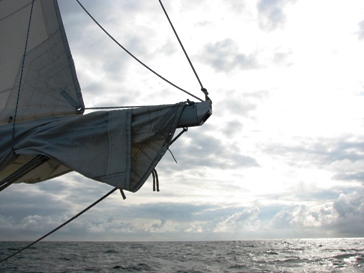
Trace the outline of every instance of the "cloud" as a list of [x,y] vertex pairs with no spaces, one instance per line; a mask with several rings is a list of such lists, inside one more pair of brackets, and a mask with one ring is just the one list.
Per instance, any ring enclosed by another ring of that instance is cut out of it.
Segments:
[[239,121],[235,120],[231,120],[231,121],[226,122],[222,130],[224,134],[228,137],[232,137],[240,134],[243,128],[243,123]]
[[[300,231],[303,235],[306,231],[309,234],[313,234],[315,230],[323,235],[336,237],[355,236],[363,236],[363,231],[364,223],[362,220],[364,216],[364,206],[362,205],[364,200],[363,192],[355,191],[347,194],[341,193],[335,201],[309,205],[307,204],[296,206],[279,211],[273,218],[272,222],[272,226],[278,229],[287,229],[293,228]],[[350,222],[350,228],[348,225]]]
[[218,169],[230,169],[241,168],[258,167],[259,165],[253,157],[243,154],[238,146],[234,144],[232,140],[228,139],[221,139],[212,135],[199,132],[188,132],[179,143],[174,145],[171,149],[177,160],[178,164],[175,168],[189,170],[191,171],[200,168],[212,167]]
[[230,232],[233,230],[238,229],[242,230],[240,229],[246,230],[255,229],[254,224],[258,216],[260,211],[258,207],[255,207],[251,208],[246,208],[239,212],[235,213],[230,216],[225,220],[217,224],[216,228],[213,230],[216,232]]
[[[1,193],[0,214],[6,217],[10,217],[15,221],[21,220],[29,215],[42,215],[46,217],[53,215],[62,215],[67,210],[67,206],[65,204],[62,200],[54,202],[54,198],[51,194],[45,195],[41,192],[38,191],[30,185],[22,185],[22,187],[19,187],[19,185],[13,185],[11,190],[9,189]],[[57,185],[52,189],[57,191]],[[21,201],[17,200],[20,196]],[[20,191],[16,188],[21,188]],[[45,203],[48,206],[44,206]]]
[[235,69],[246,70],[255,69],[259,67],[256,57],[252,54],[248,54],[240,53],[238,44],[234,42],[235,41],[229,38],[224,40],[213,43],[210,43],[205,46],[203,52],[200,57],[201,60],[209,64],[218,72],[223,72],[225,73],[233,71]]
[[218,106],[219,108],[213,112],[220,112],[226,116],[231,120],[232,119],[236,120],[237,118],[241,120],[248,118],[249,119],[254,119],[254,112],[258,107],[264,99],[265,99],[269,96],[269,92],[264,90],[260,90],[252,92],[238,92],[228,91],[229,95],[223,101],[219,102]]
[[363,216],[364,218],[363,192],[356,191],[348,194],[341,193],[337,199],[333,201],[313,203],[285,205],[272,205],[245,208],[228,216],[222,221],[216,224],[215,232],[227,234],[232,233],[239,234],[242,239],[247,234],[253,235],[255,238],[264,237],[269,233],[272,238],[276,236],[281,238],[310,237],[336,237],[355,236],[362,237],[364,228]]
[[343,161],[356,162],[364,160],[364,142],[356,138],[351,140],[349,136],[343,136],[345,137],[329,138],[299,138],[295,140],[297,141],[294,145],[276,144],[266,146],[264,150],[267,154],[278,155],[282,155],[291,165],[304,164],[312,164],[325,165],[332,164],[339,161]]
[[[309,237],[352,236],[363,236],[364,224],[362,220],[364,216],[364,199],[363,190],[346,193],[338,193],[336,199],[321,202],[319,198],[310,202],[304,201],[300,204],[271,203],[248,206],[221,206],[217,204],[201,204],[196,201],[192,203],[163,202],[139,204],[132,204],[125,202],[117,209],[119,201],[113,198],[105,201],[60,230],[49,239],[54,240],[61,239],[74,240],[157,240],[172,240],[177,237],[182,240],[214,239],[281,238]],[[16,218],[0,214],[0,235],[8,234],[0,240],[8,238],[22,240],[30,240],[38,237],[54,228],[59,224],[65,221],[70,217],[56,211],[52,214],[44,214],[40,210],[38,214],[30,214]],[[47,200],[47,207],[53,208],[57,201]],[[350,222],[350,227],[346,224]]]
[[359,23],[358,24],[359,29],[358,34],[358,38],[359,40],[363,40],[364,38],[364,20]]
[[364,172],[358,171],[360,172],[355,173],[339,174],[335,175],[333,178],[337,180],[348,181],[359,181],[364,183]]
[[293,53],[290,51],[285,52],[283,51],[278,51],[274,53],[273,59],[273,63],[278,66],[284,67],[288,67],[292,65],[292,63],[290,60],[291,57]]
[[259,0],[257,4],[257,8],[259,13],[259,25],[261,29],[267,31],[271,31],[283,26],[285,22],[286,18],[286,16],[284,12],[284,7],[289,3],[295,1],[289,0]]

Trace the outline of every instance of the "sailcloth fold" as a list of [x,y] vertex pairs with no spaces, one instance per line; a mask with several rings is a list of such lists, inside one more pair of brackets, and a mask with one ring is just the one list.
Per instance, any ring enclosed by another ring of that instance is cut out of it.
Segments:
[[172,138],[185,104],[181,103],[172,105],[151,106],[118,111],[101,111],[79,116],[69,117],[55,117],[17,123],[17,135],[11,148],[11,124],[0,126],[0,152],[0,180],[4,179],[7,175],[13,173],[23,165],[39,154],[52,158],[21,178],[17,182],[36,183],[72,171],[76,171],[89,178],[109,184],[116,187],[135,192],[142,186],[166,151]]

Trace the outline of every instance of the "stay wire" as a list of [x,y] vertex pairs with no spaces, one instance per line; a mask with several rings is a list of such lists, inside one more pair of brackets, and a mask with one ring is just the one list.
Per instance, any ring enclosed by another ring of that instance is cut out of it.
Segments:
[[[3,259],[0,260],[0,263],[5,261],[19,253],[45,238],[61,228],[75,219],[93,207],[110,195],[118,189],[119,188],[113,188],[113,189],[100,198],[83,210],[56,228],[46,234],[35,241],[20,249],[19,250]],[[124,196],[122,190],[121,192],[122,193],[124,200],[125,194]]]
[[[35,0],[33,0],[31,4],[29,19],[27,31],[25,44],[24,51],[22,59],[21,69],[17,95],[15,110],[13,121],[12,132],[12,145],[14,144],[15,138],[15,127],[17,116],[18,109],[20,96],[22,80],[23,72],[24,70],[25,60],[27,49],[29,37],[31,23],[33,11],[34,3]],[[13,149],[14,151],[14,146]]]
[[99,27],[107,36],[111,39],[121,48],[128,54],[143,66],[151,72],[160,78],[174,87],[187,94],[196,99],[200,101],[204,101],[202,99],[185,90],[178,86],[174,84],[159,74],[144,63],[135,56],[123,46],[108,32],[101,26],[98,22],[88,11],[80,2],[79,0],[76,0],[77,2],[81,7],[88,15]]
[[208,97],[207,96],[208,94],[207,89],[204,88],[202,83],[191,61],[182,43],[176,30],[175,29],[173,24],[163,4],[161,0],[159,0],[159,2],[170,25],[181,47],[195,75],[195,76],[199,83],[201,88],[201,90],[205,95],[207,100]]

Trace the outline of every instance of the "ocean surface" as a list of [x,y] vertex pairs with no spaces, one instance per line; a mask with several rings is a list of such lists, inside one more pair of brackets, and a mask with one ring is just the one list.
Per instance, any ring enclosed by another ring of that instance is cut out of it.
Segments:
[[[234,241],[190,242],[40,242],[0,264],[0,272],[130,272],[258,272],[364,272],[364,238],[357,239],[316,239],[282,240]],[[0,242],[0,258],[1,260],[27,244],[24,242]]]

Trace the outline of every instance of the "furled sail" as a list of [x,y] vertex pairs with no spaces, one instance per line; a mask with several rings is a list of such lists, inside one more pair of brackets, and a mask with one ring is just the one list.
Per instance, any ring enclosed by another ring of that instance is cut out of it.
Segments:
[[101,111],[83,115],[84,105],[72,58],[67,41],[56,0],[0,0],[0,133],[0,190],[15,182],[35,183],[59,176],[71,171],[76,171],[92,179],[110,184],[115,187],[135,192],[142,186],[166,151],[177,127],[202,125],[211,114],[211,102],[207,101],[197,104],[184,102],[170,105],[150,106],[118,111]]
[[11,139],[11,124],[0,126],[0,135],[4,137],[0,138],[0,166],[5,167],[0,170],[0,181],[15,171],[31,158],[39,154],[46,155],[50,159],[15,182],[26,182],[30,183],[39,182],[74,170],[92,179],[110,184],[116,187],[132,191],[138,190],[143,184],[164,154],[168,148],[170,140],[174,133],[185,104],[181,103],[173,105],[152,106],[118,111],[100,111],[84,115],[69,117],[54,117],[18,123],[17,133],[13,148],[16,152],[15,156],[10,145]]
[[[0,0],[0,32],[1,36],[0,43],[0,124],[7,123],[13,119],[17,107],[16,120],[20,121],[60,115],[73,115],[83,112],[84,106],[81,93],[69,47],[61,19],[57,2],[53,0],[44,1],[36,0],[32,6],[32,0]],[[25,57],[23,65],[23,56]],[[24,56],[25,46],[26,51]]]

